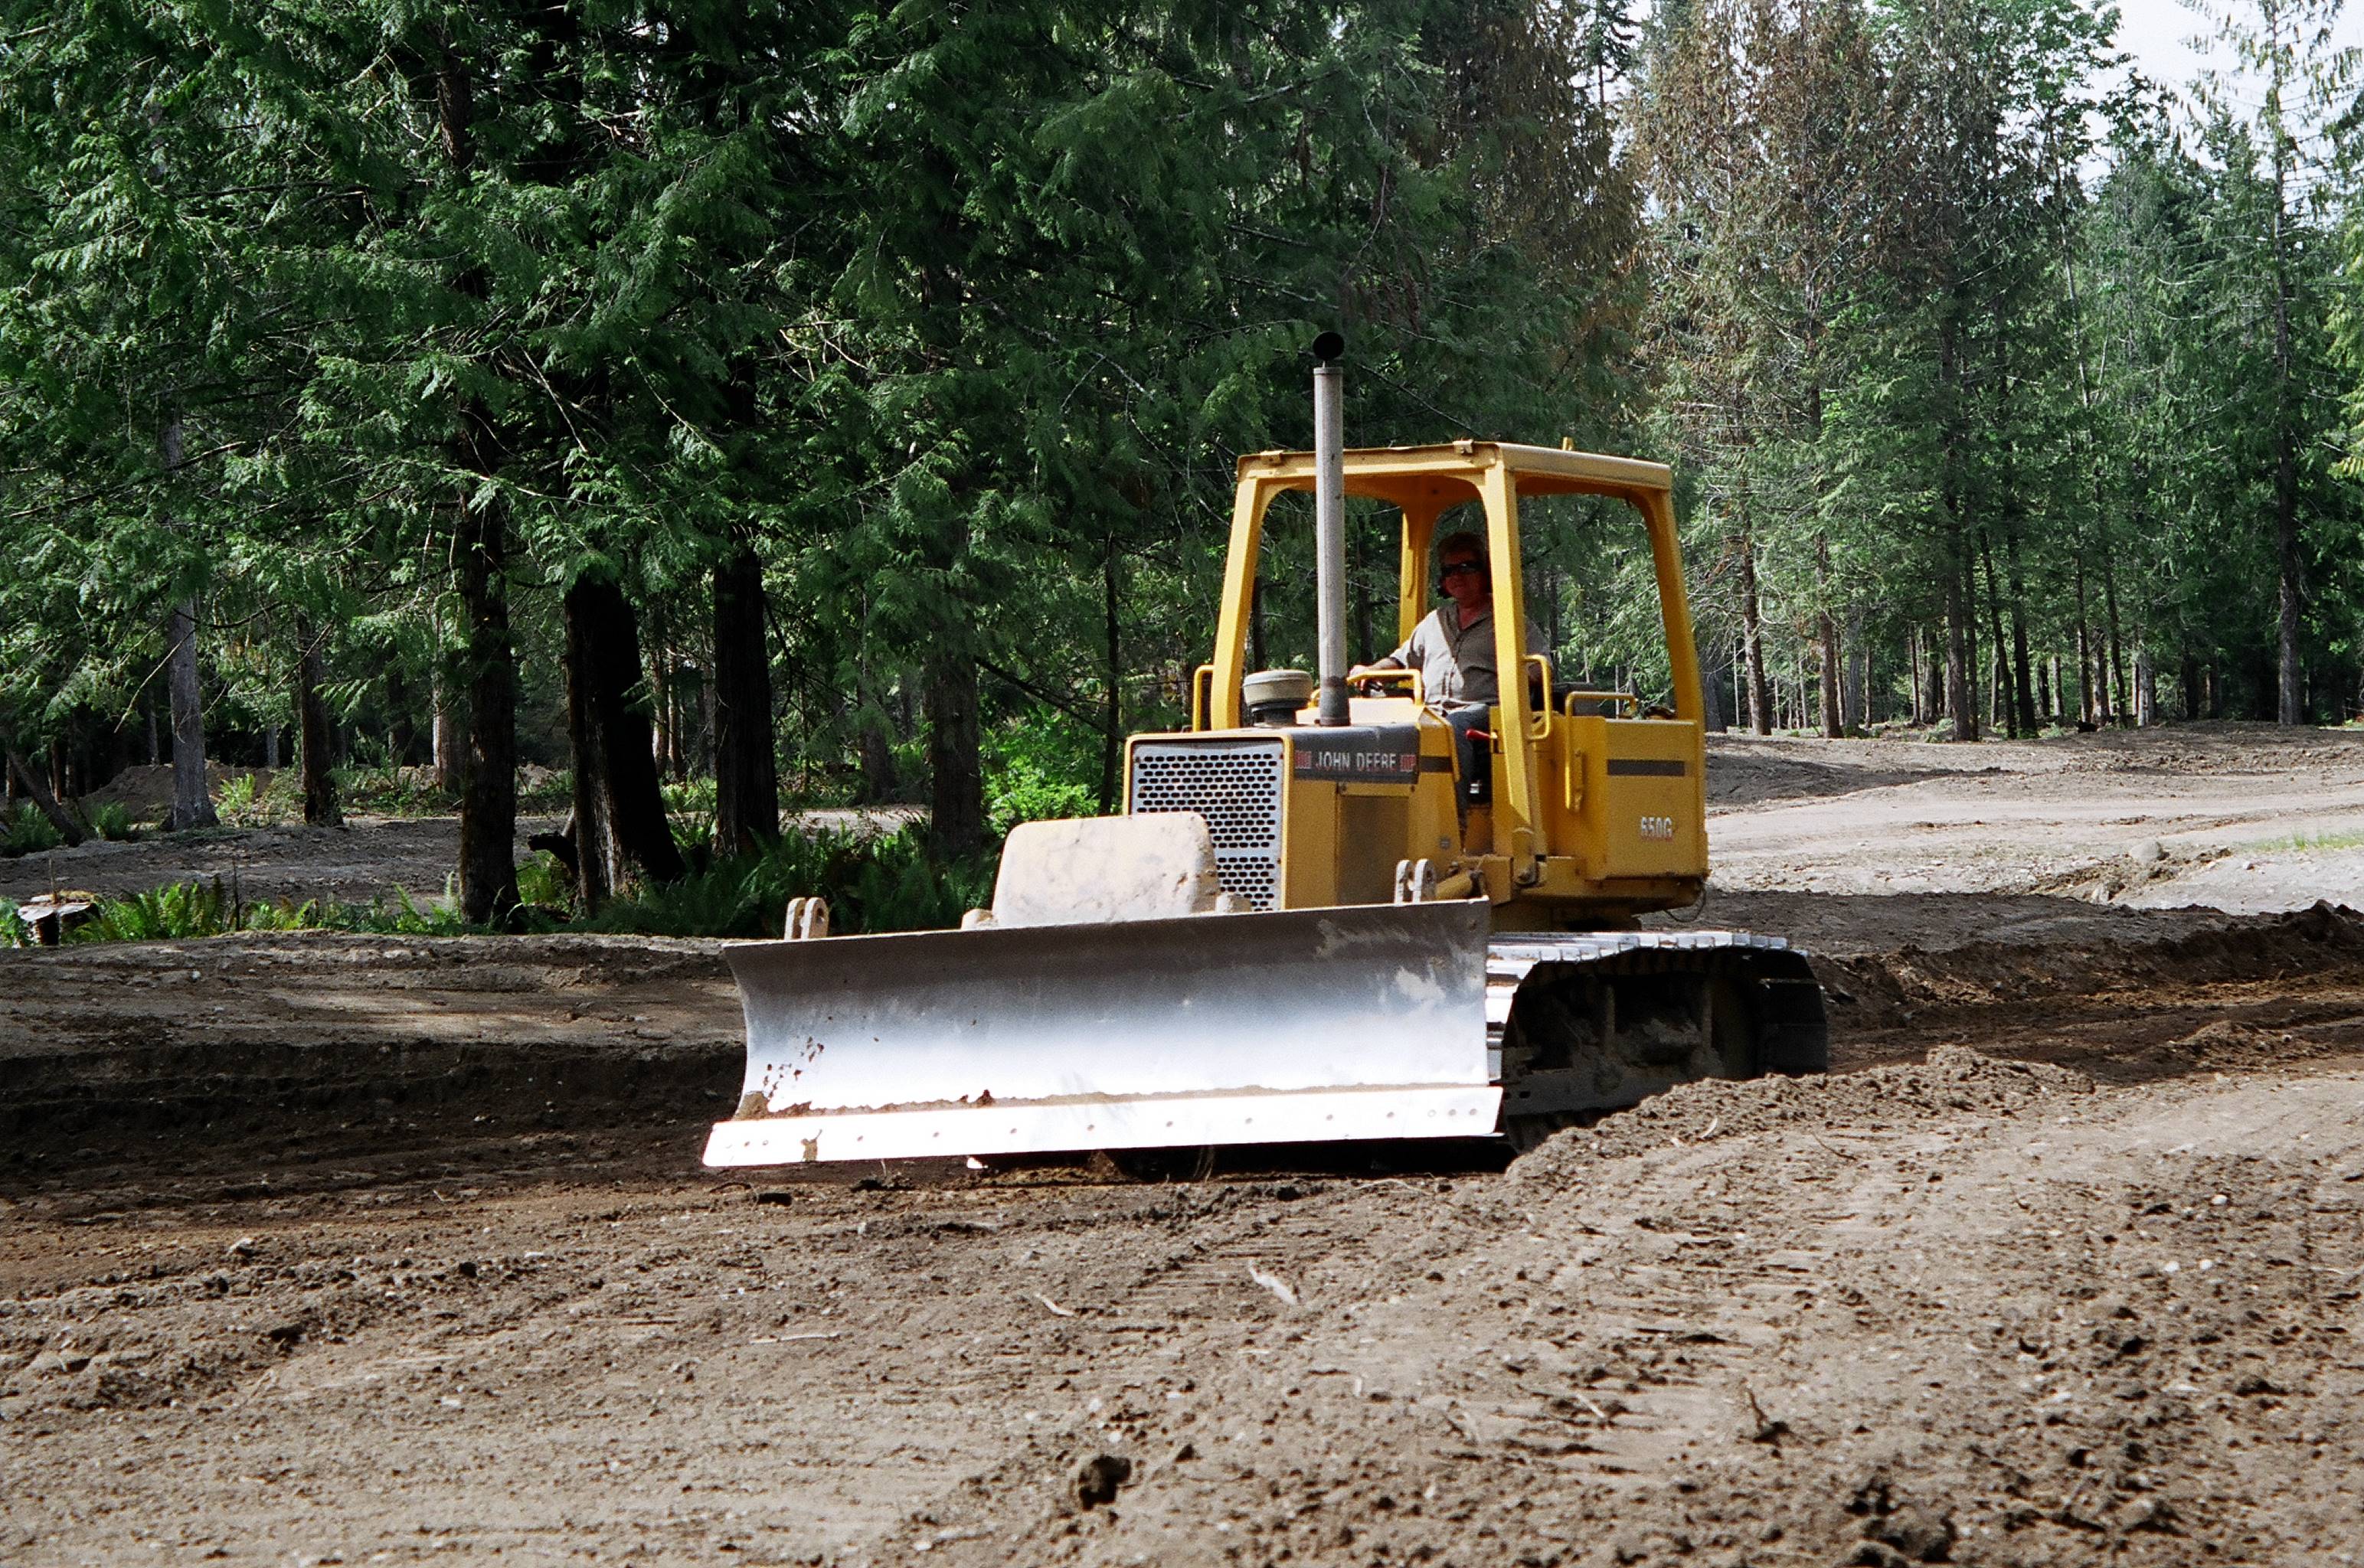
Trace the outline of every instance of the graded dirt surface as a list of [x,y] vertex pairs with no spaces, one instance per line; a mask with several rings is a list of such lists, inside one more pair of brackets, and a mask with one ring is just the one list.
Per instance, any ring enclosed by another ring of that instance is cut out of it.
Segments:
[[[0,957],[0,1562],[1303,1563],[2335,1563],[2364,1561],[2364,918],[2334,907],[2363,824],[2364,751],[2352,737],[2234,728],[1991,746],[1721,741],[1712,771],[1720,883],[1696,920],[1799,933],[1818,947],[1840,1069],[1825,1080],[1699,1084],[1557,1138],[1514,1164],[1478,1149],[1367,1159],[1246,1151],[1203,1181],[1136,1186],[1077,1167],[706,1173],[697,1149],[738,1087],[737,1007],[716,944],[555,937],[435,940],[279,935]],[[2233,854],[2285,868],[2235,909],[2154,907]]]
[[1895,741],[1720,739],[1710,751],[1711,835],[1718,884],[1725,888],[1856,893],[2049,893],[2159,908],[2197,904],[2242,913],[2289,910],[2325,898],[2364,907],[2364,729],[2286,731],[2267,725],[2217,723],[1968,745]]

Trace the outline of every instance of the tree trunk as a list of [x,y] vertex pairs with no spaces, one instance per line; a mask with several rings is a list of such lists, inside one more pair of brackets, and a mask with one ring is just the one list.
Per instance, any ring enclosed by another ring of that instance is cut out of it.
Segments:
[[563,599],[569,735],[573,754],[573,795],[579,895],[587,910],[640,875],[658,881],[678,880],[685,869],[671,832],[655,765],[647,712],[634,698],[641,670],[636,616],[619,586],[611,580],[585,573],[577,577]]
[[1917,728],[1930,722],[1929,713],[1924,702],[1924,661],[1922,656],[1923,639],[1920,627],[1908,627],[1907,636],[1909,695],[1911,721]]
[[2081,550],[2073,558],[2073,581],[2077,607],[2076,637],[2080,691],[2080,723],[2096,725],[2105,721],[2105,704],[2095,678],[2096,650],[2091,631],[2088,592]]
[[1966,602],[1966,565],[1957,570],[1949,564],[1945,583],[1946,608],[1945,709],[1951,721],[1953,739],[1957,741],[1976,740],[1979,735],[1971,686],[1972,653],[1966,622],[1970,608]]
[[1867,733],[1878,717],[1870,710],[1872,645],[1865,634],[1861,611],[1851,608],[1844,635],[1842,707],[1845,726]]
[[1829,607],[1829,554],[1826,538],[1817,538],[1815,565],[1819,604],[1817,625],[1823,731],[1825,738],[1835,739],[1845,735],[1845,717],[1841,699],[1840,644],[1836,621]]
[[31,800],[69,848],[83,843],[85,834],[81,825],[64,806],[25,754],[11,745],[5,751],[7,767],[24,795]]
[[1946,632],[1941,625],[1920,628],[1920,671],[1922,674],[1922,690],[1917,701],[1922,708],[1922,723],[1934,729],[1946,714]]
[[[2287,419],[2277,432],[2276,484],[2277,553],[2279,572],[2278,615],[2278,722],[2290,727],[2304,723],[2307,717],[2302,688],[2301,634],[2302,609],[2301,551],[2296,513],[2295,449]],[[2287,322],[2281,318],[2278,302],[2277,335],[2286,337]]]
[[[1121,635],[1121,598],[1117,552],[1112,537],[1103,562],[1104,672],[1105,691],[1100,777],[1096,808],[1102,817],[1112,814],[1120,798],[1120,772],[1124,742],[1121,693],[1124,675]],[[1370,628],[1370,596],[1366,588],[1361,596],[1364,648],[1368,654]]]
[[518,905],[515,862],[516,810],[516,669],[506,596],[507,532],[503,504],[497,499],[463,504],[456,544],[458,589],[464,623],[468,716],[460,808],[460,876],[463,914],[467,920],[479,924],[508,921]]
[[330,765],[332,722],[320,691],[325,676],[318,638],[300,618],[296,627],[298,649],[296,704],[298,723],[299,763],[304,820],[313,826],[341,826],[343,819]]
[[436,787],[448,795],[458,793],[463,768],[465,718],[456,690],[449,651],[440,647],[440,625],[430,697],[432,708],[430,744],[430,763]]
[[2113,696],[2112,712],[2122,719],[2129,711],[2130,700],[2112,555],[2105,550],[2102,558],[2102,580],[2108,627],[2108,649],[2111,663],[2110,689]]
[[1976,740],[1979,733],[1972,684],[1976,665],[1970,620],[1976,609],[1971,563],[1971,528],[1962,473],[1962,449],[1968,438],[1961,427],[1959,311],[1965,291],[1957,280],[1950,288],[1948,306],[1939,315],[1937,343],[1939,500],[1946,530],[1944,592],[1946,644],[1945,664],[1946,706],[1955,741]]
[[[2016,739],[2022,734],[2020,714],[2022,710],[2021,695],[2013,682],[2003,628],[2002,611],[1989,529],[1979,529],[1978,549],[1986,579],[1990,639],[1997,697],[1990,703],[1990,726],[2000,721],[2008,738]],[[1999,717],[1993,710],[1999,706],[2002,710]]]
[[198,606],[195,596],[173,603],[168,617],[168,676],[170,691],[173,791],[167,826],[173,829],[217,826],[219,821],[207,789],[201,692],[195,634]]
[[1769,736],[1775,724],[1773,695],[1766,670],[1758,589],[1751,533],[1744,515],[1737,539],[1744,656],[1750,724],[1756,735]]
[[2187,646],[2180,659],[2180,680],[2182,717],[2188,721],[2196,720],[2203,715],[2201,665],[2196,656]]
[[779,831],[779,789],[761,559],[751,544],[742,544],[715,565],[712,582],[714,660],[713,670],[717,802],[714,843],[722,854],[746,852],[775,839]]
[[[2288,727],[2303,723],[2306,717],[2301,671],[2300,632],[2302,610],[2301,555],[2296,509],[2296,411],[2293,407],[2291,306],[2293,290],[2286,250],[2289,141],[2280,123],[2282,59],[2278,50],[2274,56],[2273,88],[2276,120],[2271,128],[2275,204],[2270,232],[2274,296],[2275,430],[2275,498],[2278,574],[2278,722]],[[2280,22],[2273,9],[2268,7],[2268,18]]]
[[931,842],[937,852],[947,857],[963,857],[982,849],[986,833],[977,701],[977,669],[975,657],[962,648],[943,647],[931,652],[924,664],[924,709],[929,728],[928,752],[931,773]]
[[2015,695],[2021,733],[2032,738],[2041,732],[2035,694],[2031,687],[2031,668],[2024,582],[2017,519],[2007,516],[2004,528],[2009,591],[2009,606]]
[[[460,661],[467,711],[460,808],[460,888],[463,915],[470,922],[510,924],[518,907],[516,875],[516,661],[507,612],[506,504],[499,496],[463,497],[453,547],[464,650]],[[435,61],[436,116],[448,167],[463,174],[474,165],[473,84],[462,59],[443,46]],[[482,480],[497,473],[501,441],[485,408],[472,401],[462,404],[452,453],[456,466]],[[454,286],[463,295],[482,299],[489,288],[474,263],[463,261]]]
[[[687,664],[675,654],[670,657],[667,683],[668,718],[666,767],[670,777],[676,782],[686,781],[689,775],[688,757],[691,745],[689,706],[684,696],[684,673]],[[703,689],[702,678],[698,688]]]
[[675,708],[671,662],[665,619],[661,610],[652,610],[648,667],[652,728],[652,752],[661,778],[668,777],[673,747],[672,734],[675,718]]

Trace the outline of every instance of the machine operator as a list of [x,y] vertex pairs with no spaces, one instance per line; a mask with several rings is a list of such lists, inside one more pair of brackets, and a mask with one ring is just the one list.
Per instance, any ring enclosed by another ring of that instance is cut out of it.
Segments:
[[[1483,539],[1474,532],[1461,531],[1447,536],[1438,546],[1439,590],[1447,601],[1421,621],[1406,642],[1386,657],[1349,673],[1351,678],[1372,670],[1411,668],[1421,671],[1424,701],[1441,708],[1491,705],[1499,699],[1499,688],[1490,576]],[[1545,652],[1532,625],[1525,629],[1528,652]]]

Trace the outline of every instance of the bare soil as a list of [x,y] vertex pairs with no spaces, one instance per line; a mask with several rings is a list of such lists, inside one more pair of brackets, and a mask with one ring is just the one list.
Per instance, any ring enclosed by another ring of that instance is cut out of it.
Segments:
[[1839,1071],[1824,1080],[1700,1084],[1557,1138],[1513,1165],[1487,1150],[1238,1152],[1208,1181],[1145,1187],[1058,1165],[988,1176],[943,1167],[722,1177],[696,1164],[704,1128],[738,1088],[738,1009],[714,944],[560,937],[420,940],[294,935],[0,955],[0,1555],[9,1562],[420,1561],[1069,1563],[2343,1563],[2364,1551],[2364,918],[2336,906],[2364,826],[2364,745],[2231,728],[2018,746],[1731,741],[1714,753],[1719,884],[1695,918],[1806,937],[1832,995]]

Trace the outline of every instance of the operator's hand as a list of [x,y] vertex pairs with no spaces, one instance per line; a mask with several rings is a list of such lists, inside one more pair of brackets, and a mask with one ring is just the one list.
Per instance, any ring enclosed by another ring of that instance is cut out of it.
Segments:
[[1384,695],[1385,683],[1377,677],[1400,667],[1390,664],[1381,665],[1356,665],[1348,671],[1345,678],[1350,689],[1362,695],[1372,696]]

